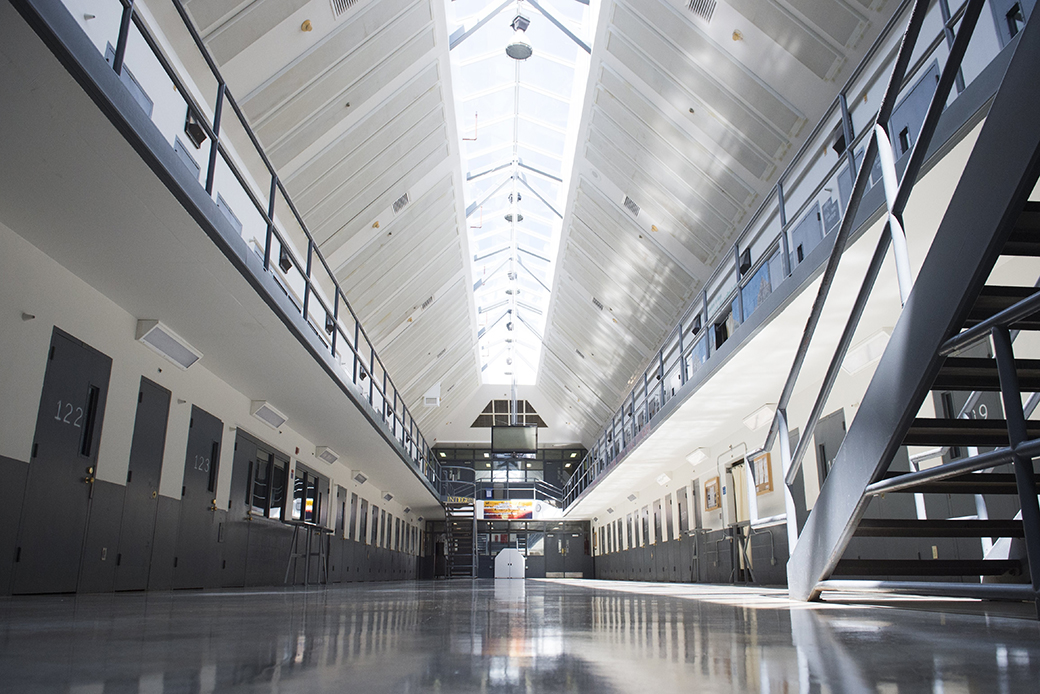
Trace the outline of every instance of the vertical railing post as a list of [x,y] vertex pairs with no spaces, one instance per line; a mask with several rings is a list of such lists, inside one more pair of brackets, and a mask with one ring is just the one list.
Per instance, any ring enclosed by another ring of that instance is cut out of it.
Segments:
[[305,284],[303,302],[303,317],[306,322],[309,318],[309,303],[311,291],[311,280],[314,243],[308,238],[307,255],[306,259]]
[[222,80],[218,85],[218,87],[213,122],[213,138],[210,149],[205,190],[212,197],[214,184],[217,158],[219,152],[220,134],[220,126],[225,95],[226,85]]
[[782,181],[777,183],[776,192],[778,201],[779,219],[781,228],[780,233],[782,260],[782,269],[785,278],[792,274],[792,265],[790,255],[790,244],[787,231],[787,219],[783,186]]
[[358,382],[359,372],[359,345],[358,341],[359,337],[359,324],[356,317],[352,314],[355,325],[352,353],[353,351],[353,374],[352,383],[356,385]]
[[[792,454],[790,446],[790,436],[786,410],[778,409],[776,413],[778,424],[781,463],[783,474],[785,479],[792,463]],[[786,517],[786,526],[788,538],[789,556],[793,553],[798,537],[798,527],[797,508],[795,504],[792,491],[785,481],[783,490],[784,494]]]
[[[951,24],[951,12],[948,0],[938,0],[943,23],[944,33],[948,48],[952,48],[955,40],[955,33]],[[965,83],[961,67],[959,65],[955,79],[955,85],[959,95],[965,88]]]
[[338,320],[340,292],[338,286],[337,286],[334,293],[333,308],[333,324],[334,324],[331,342],[331,351],[334,358],[338,358],[337,351],[337,345],[339,332],[340,332]]
[[121,76],[125,57],[125,53],[132,21],[132,17],[134,9],[134,1],[124,2],[120,23],[120,27],[114,54],[112,68],[116,74]]
[[374,400],[374,387],[375,355],[374,348],[370,343],[370,359],[368,368],[369,386],[369,392],[368,396],[369,404],[373,406]]
[[664,408],[666,388],[665,380],[664,367],[663,348],[659,353],[659,364],[658,369],[660,384],[660,396],[659,411]]
[[[1037,612],[1040,616],[1040,508],[1032,459],[1016,452],[1013,457],[1013,464],[1020,504],[1028,564]],[[1005,326],[992,328],[993,344],[1008,432],[1010,445],[1013,450],[1029,437],[1023,408],[1019,381],[1009,329]]]
[[274,232],[274,221],[276,205],[276,198],[278,183],[278,176],[272,172],[269,198],[268,211],[268,222],[266,231],[264,255],[264,270],[269,271],[270,267],[272,244]]
[[894,152],[887,131],[888,124],[878,121],[874,129],[882,171],[882,176],[888,211],[888,230],[891,236],[893,253],[902,306],[906,304],[912,287],[912,275],[906,238],[902,223],[901,215],[896,213],[896,200],[899,189],[899,179],[895,169]]

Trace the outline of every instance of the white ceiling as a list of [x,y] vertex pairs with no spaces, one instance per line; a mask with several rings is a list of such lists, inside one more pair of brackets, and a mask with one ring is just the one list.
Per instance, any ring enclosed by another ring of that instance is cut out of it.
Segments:
[[[559,163],[569,175],[554,202],[562,220],[532,206],[532,214],[553,227],[559,251],[544,312],[544,331],[535,387],[526,397],[564,426],[550,437],[590,444],[625,394],[630,377],[645,366],[820,116],[898,3],[893,0],[733,0],[719,2],[709,23],[688,11],[686,0],[591,0],[596,28],[580,117],[566,132],[543,130],[574,142],[574,156]],[[443,439],[484,407],[472,243],[465,209],[467,198],[494,186],[467,186],[462,162],[501,153],[462,145],[472,119],[470,104],[458,114],[449,53],[450,26],[444,0],[360,0],[336,19],[328,0],[189,0],[185,4],[256,131],[428,439]],[[577,0],[542,1],[564,19],[586,8]],[[421,396],[439,382],[443,399],[440,408],[423,408]],[[514,15],[509,8],[486,26],[499,37]],[[532,22],[529,39],[537,56],[540,14],[526,7]],[[537,125],[550,119],[535,110],[522,113],[524,123]],[[410,202],[395,216],[391,205],[406,193]],[[622,204],[627,196],[641,209],[636,216]]]

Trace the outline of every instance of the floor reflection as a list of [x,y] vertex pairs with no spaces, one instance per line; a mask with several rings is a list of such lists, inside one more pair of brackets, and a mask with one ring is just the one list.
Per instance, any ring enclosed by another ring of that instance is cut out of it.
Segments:
[[944,611],[916,611],[888,607],[789,603],[781,592],[714,586],[618,583],[614,582],[486,581],[338,585],[329,589],[168,593],[69,597],[0,598],[0,675],[4,691],[165,694],[227,692],[667,692],[685,690],[713,692],[944,692],[1035,692],[1040,681],[1040,628],[1036,621]]

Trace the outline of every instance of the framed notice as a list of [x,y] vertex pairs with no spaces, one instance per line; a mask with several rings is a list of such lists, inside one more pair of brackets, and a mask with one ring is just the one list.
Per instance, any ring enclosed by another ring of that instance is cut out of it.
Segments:
[[773,482],[770,453],[766,452],[753,459],[754,473],[754,477],[756,485],[757,495],[761,495],[765,493],[772,492],[774,488]]
[[705,482],[705,511],[711,511],[720,509],[722,505],[720,490],[720,478],[716,476]]

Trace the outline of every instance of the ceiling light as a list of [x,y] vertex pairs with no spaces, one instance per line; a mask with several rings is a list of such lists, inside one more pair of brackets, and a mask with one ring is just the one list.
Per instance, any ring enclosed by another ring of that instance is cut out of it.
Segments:
[[771,422],[775,413],[775,404],[765,404],[743,419],[744,426],[753,431],[762,427]]
[[[169,328],[157,320],[137,320],[136,339],[182,369],[187,369],[201,358],[202,354]],[[30,314],[22,314],[25,321],[25,316]]]
[[698,448],[686,456],[687,462],[692,465],[695,466],[703,462],[708,459],[708,451],[704,448]]
[[287,421],[287,417],[277,410],[266,401],[251,401],[251,411],[252,415],[272,428],[277,429]]
[[570,457],[572,459],[577,457],[578,456],[578,452],[574,451],[576,452],[571,452]]
[[329,464],[333,464],[341,457],[330,448],[322,446],[316,448],[316,457]]
[[445,452],[441,451],[440,453],[439,451],[439,456],[442,458],[446,458],[447,456]]
[[842,364],[842,369],[850,374],[855,374],[880,358],[884,352],[890,337],[891,332],[888,328],[883,328],[864,340],[848,352]]
[[357,472],[353,478],[357,483],[362,484],[366,482],[368,478],[361,472]]
[[571,463],[566,463],[564,467],[569,469],[571,467]]
[[528,18],[518,14],[511,23],[514,33],[512,40],[507,46],[505,50],[507,55],[515,60],[525,60],[531,57],[533,50],[530,45],[524,41],[524,33],[530,22]]
[[671,480],[670,475],[663,473],[656,478],[657,483],[662,486],[666,486]]

